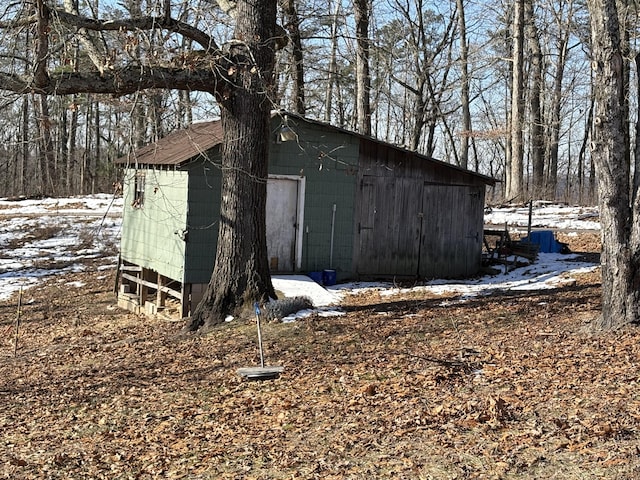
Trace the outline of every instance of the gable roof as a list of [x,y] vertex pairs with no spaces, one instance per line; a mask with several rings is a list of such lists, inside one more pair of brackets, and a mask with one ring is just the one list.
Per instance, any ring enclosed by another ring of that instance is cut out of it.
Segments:
[[[178,130],[173,132],[154,143],[141,148],[115,160],[117,165],[179,165],[216,146],[221,144],[223,139],[222,123],[220,119],[211,121],[195,123],[184,129]],[[381,140],[323,122],[307,118],[297,114],[281,111],[273,111],[271,117],[289,117],[318,127],[325,128],[371,142],[385,145],[393,149],[407,153],[428,162],[465,173],[478,178],[487,185],[495,185],[496,179],[450,163],[435,159]]]
[[223,136],[220,119],[206,122],[196,123],[184,129],[177,130],[162,138],[156,142],[143,147],[115,160],[115,164],[126,165],[178,165],[217,145],[221,144]]

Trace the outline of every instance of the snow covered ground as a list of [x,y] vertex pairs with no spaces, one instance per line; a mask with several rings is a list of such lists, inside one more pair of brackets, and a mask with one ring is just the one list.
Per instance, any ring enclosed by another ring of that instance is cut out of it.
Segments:
[[[599,216],[597,207],[573,207],[545,202],[538,202],[533,205],[532,214],[532,228],[536,229],[543,228],[553,228],[558,230],[571,231],[600,230]],[[529,206],[515,206],[514,207],[492,208],[485,213],[485,224],[491,224],[501,226],[508,224],[509,228],[526,231],[529,218]]]
[[[46,277],[91,269],[112,270],[115,266],[121,226],[122,198],[114,198],[108,194],[58,199],[26,200],[15,201],[0,198],[0,299],[6,299],[19,289],[36,286]],[[540,253],[537,263],[508,272],[455,282],[436,280],[408,289],[412,291],[425,291],[436,294],[453,293],[459,295],[457,301],[488,294],[498,290],[537,290],[554,288],[571,281],[572,275],[594,269],[597,265],[575,261],[575,255]],[[354,283],[342,284],[323,289],[306,276],[276,276],[274,280],[275,288],[288,296],[309,296],[317,308],[315,312],[324,315],[340,315],[339,304],[343,295],[367,289],[377,289],[383,296],[408,292],[388,283]],[[534,206],[532,221],[533,228],[558,228],[566,231],[599,230],[597,208],[571,207],[547,204]],[[485,223],[503,226],[507,224],[510,230],[526,231],[529,213],[526,207],[495,208],[485,216]],[[306,311],[285,320],[291,320],[313,312]]]
[[[117,248],[121,224],[122,198],[114,198],[108,194],[82,197],[55,199],[21,200],[17,201],[0,199],[0,299],[5,299],[21,288],[37,286],[43,278],[92,268],[101,269],[113,269],[117,261]],[[76,287],[82,286],[69,284]]]

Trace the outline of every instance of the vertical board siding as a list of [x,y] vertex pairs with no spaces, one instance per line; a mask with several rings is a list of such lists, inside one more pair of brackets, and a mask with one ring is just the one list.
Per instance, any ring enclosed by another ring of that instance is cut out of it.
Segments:
[[171,279],[182,281],[184,269],[185,244],[177,233],[186,227],[187,195],[187,173],[174,170],[146,169],[144,202],[141,207],[133,207],[136,169],[126,169],[125,174],[123,224],[121,244],[122,259],[153,270]]
[[356,240],[354,250],[354,268],[360,277],[393,277],[397,276],[431,278],[437,277],[456,278],[473,275],[480,270],[483,213],[485,184],[478,178],[466,172],[422,159],[409,152],[398,150],[377,142],[362,140],[361,147],[359,184],[357,189]]

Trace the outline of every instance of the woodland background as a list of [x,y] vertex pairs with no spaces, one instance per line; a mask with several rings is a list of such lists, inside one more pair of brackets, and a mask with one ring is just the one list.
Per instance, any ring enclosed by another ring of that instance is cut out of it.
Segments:
[[[288,44],[279,51],[273,108],[297,112],[344,128],[363,131],[358,119],[358,88],[368,91],[371,136],[504,180],[491,194],[492,203],[512,195],[510,180],[514,175],[522,179],[526,196],[593,204],[595,176],[588,149],[593,98],[588,15],[583,0],[541,0],[537,2],[385,0],[282,0],[279,23],[287,30]],[[70,195],[110,191],[120,178],[112,160],[195,121],[220,115],[212,95],[185,91],[158,90],[116,97],[88,94],[64,96],[0,94],[0,196]],[[183,67],[199,63],[199,49],[191,49],[190,40],[158,30],[136,35],[123,32],[116,41],[134,58],[162,58],[165,63]],[[171,2],[172,16],[220,38],[230,39],[229,17],[207,0]],[[165,2],[153,1],[64,0],[66,9],[105,19],[117,9],[125,9],[128,16],[151,15],[162,10]],[[33,32],[27,28],[2,30],[0,61],[29,67],[36,58],[31,46]],[[91,60],[80,35],[72,41],[53,28],[49,35],[60,59],[56,69],[79,70]],[[364,84],[356,66],[364,44],[368,53],[369,78]],[[635,47],[635,23],[625,23],[628,58],[633,58]],[[524,8],[524,24],[519,24],[513,10],[520,2]],[[14,14],[16,8],[30,8],[26,2],[7,5],[4,12]],[[623,10],[626,19],[634,19],[632,5]],[[630,106],[637,104],[634,89],[629,88]],[[513,141],[521,133],[523,148],[514,148]],[[105,40],[103,47],[106,53],[117,50]],[[514,52],[515,45],[522,45],[521,62]],[[627,80],[633,85],[635,74],[628,70]],[[515,104],[522,104],[515,116],[512,112]],[[523,73],[514,77],[514,67]],[[628,123],[636,121],[632,112]]]

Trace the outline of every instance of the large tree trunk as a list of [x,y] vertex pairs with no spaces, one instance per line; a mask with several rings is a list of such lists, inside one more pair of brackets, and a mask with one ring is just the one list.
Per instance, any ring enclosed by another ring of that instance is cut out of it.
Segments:
[[638,320],[640,301],[640,211],[637,192],[630,193],[630,163],[626,152],[625,137],[625,97],[624,62],[620,37],[620,29],[615,0],[588,0],[593,54],[595,108],[592,148],[592,158],[597,172],[602,241],[602,289],[603,300],[602,315],[597,327],[604,330],[617,328]]
[[530,76],[531,80],[530,103],[531,127],[531,158],[533,178],[532,193],[535,198],[542,198],[544,183],[544,162],[545,146],[543,116],[541,96],[544,82],[543,57],[538,30],[536,24],[533,6],[533,2],[526,2],[525,9],[525,14],[528,44],[530,49],[531,57]]
[[369,32],[370,0],[354,0],[354,6],[356,29],[356,61],[357,97],[357,131],[365,135],[371,135],[370,75],[369,60]]
[[227,315],[237,315],[248,312],[254,301],[262,302],[276,296],[271,281],[267,257],[265,212],[270,130],[269,125],[271,107],[270,96],[273,83],[273,70],[275,59],[273,39],[275,31],[276,0],[265,0],[258,2],[244,0],[237,3],[235,38],[244,41],[232,45],[229,56],[234,66],[233,89],[228,91],[226,98],[220,98],[224,137],[222,148],[222,195],[219,232],[214,270],[204,298],[196,308],[188,328],[192,330],[211,327],[224,321]]
[[510,133],[511,143],[511,152],[510,161],[506,173],[506,188],[505,195],[508,200],[523,200],[523,177],[524,155],[523,129],[524,119],[524,81],[523,77],[524,23],[524,0],[515,1],[513,28],[513,56],[511,119]]

